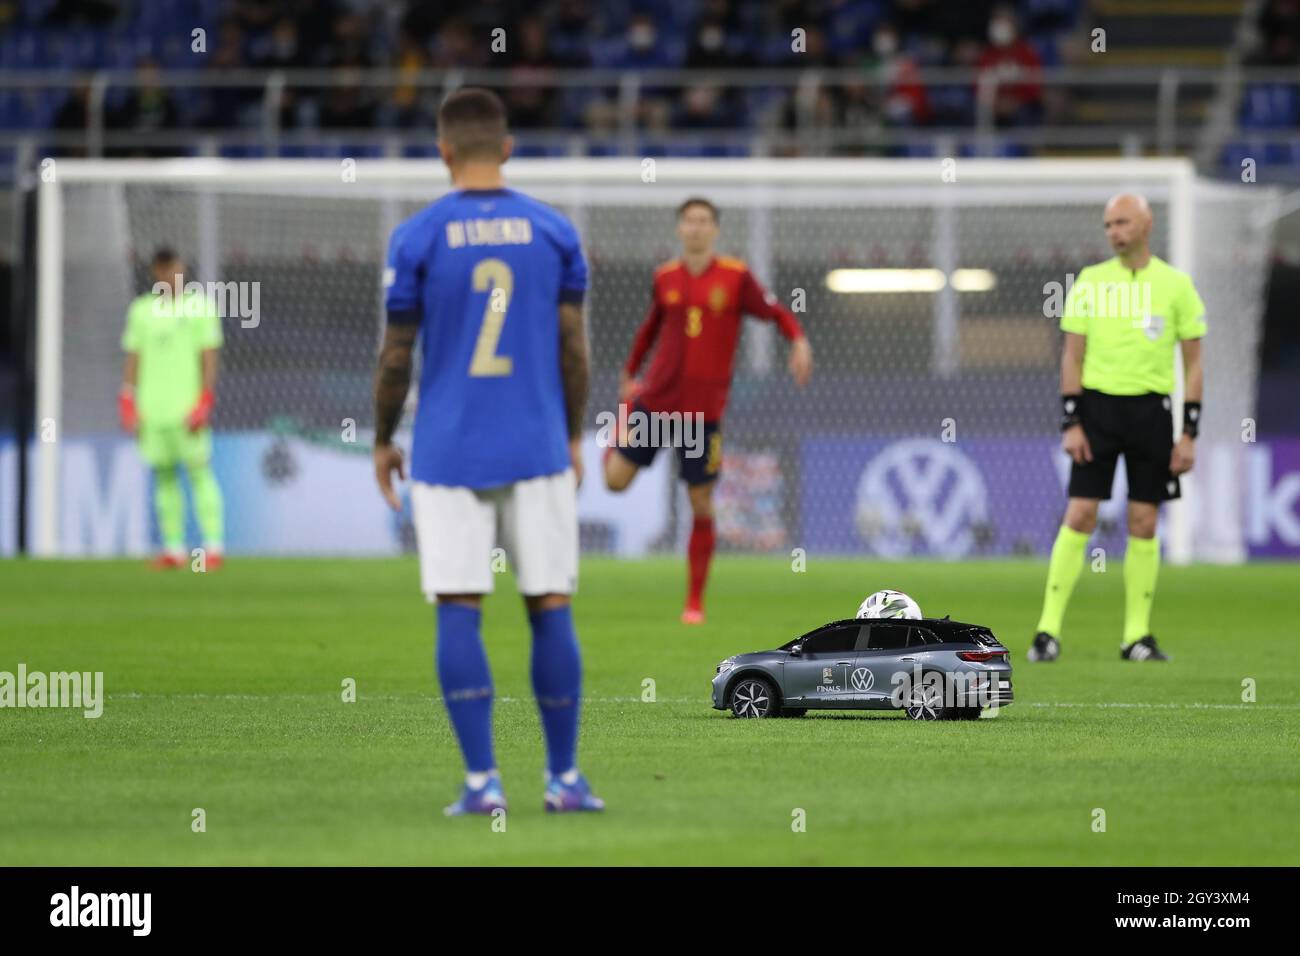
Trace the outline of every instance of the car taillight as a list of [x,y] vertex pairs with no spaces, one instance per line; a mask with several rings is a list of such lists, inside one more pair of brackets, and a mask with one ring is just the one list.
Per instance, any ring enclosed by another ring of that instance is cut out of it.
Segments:
[[978,662],[983,663],[993,661],[1005,661],[1008,657],[1008,652],[1004,650],[999,651],[975,651],[957,652],[958,659],[969,662]]

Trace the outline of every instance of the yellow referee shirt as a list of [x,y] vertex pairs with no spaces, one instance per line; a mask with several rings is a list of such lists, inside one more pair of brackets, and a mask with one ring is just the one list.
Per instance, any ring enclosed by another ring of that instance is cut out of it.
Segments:
[[1060,324],[1062,330],[1088,337],[1082,372],[1082,387],[1114,395],[1169,394],[1174,390],[1174,353],[1176,342],[1206,335],[1205,308],[1189,276],[1152,254],[1146,266],[1135,271],[1124,266],[1118,257],[1082,269],[1069,292]]

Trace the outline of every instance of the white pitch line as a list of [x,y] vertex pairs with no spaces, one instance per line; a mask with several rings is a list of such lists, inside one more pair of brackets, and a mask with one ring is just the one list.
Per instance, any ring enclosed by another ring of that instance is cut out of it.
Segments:
[[[1140,709],[1193,709],[1238,710],[1269,709],[1300,710],[1300,704],[1172,702],[1168,703],[1138,702],[1091,702],[1035,701],[1025,703],[1030,707],[1040,708],[1103,709],[1123,708]],[[132,692],[106,694],[106,699],[135,700],[151,699],[168,700],[238,700],[261,701],[292,700],[322,700],[335,694],[284,694],[262,695],[238,694],[148,694]],[[440,696],[402,694],[392,695],[360,694],[357,700],[376,701],[405,701],[413,697],[438,704],[444,700]],[[640,696],[620,697],[583,697],[583,704],[642,703]],[[659,698],[649,703],[708,703],[708,698],[688,697]],[[535,704],[534,698],[502,696],[494,698],[495,702],[514,704],[518,703]]]
[[[108,699],[135,700],[155,699],[162,700],[240,700],[261,701],[284,700],[319,700],[336,696],[333,692],[326,694],[210,694],[198,693],[184,694],[120,692],[104,695]],[[406,701],[413,697],[432,702],[443,702],[443,698],[439,696],[412,694],[381,695],[377,694],[358,694],[358,700],[381,701]],[[642,699],[638,696],[622,697],[582,697],[582,703],[639,703]],[[535,703],[535,698],[499,696],[493,699],[499,703]],[[700,702],[700,697],[657,698],[657,703],[685,703]]]
[[1238,710],[1261,709],[1300,709],[1300,704],[1277,704],[1243,703],[1232,704],[1218,703],[1182,702],[1164,703],[1132,702],[1048,702],[1029,702],[1030,707],[1075,708],[1131,708],[1154,709],[1219,709]]

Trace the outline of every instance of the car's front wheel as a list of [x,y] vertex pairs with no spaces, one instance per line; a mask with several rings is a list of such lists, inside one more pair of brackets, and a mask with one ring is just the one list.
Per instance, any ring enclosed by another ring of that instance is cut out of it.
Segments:
[[748,718],[766,718],[776,716],[780,710],[775,688],[770,681],[760,677],[742,677],[732,689],[730,696],[730,708],[735,717]]

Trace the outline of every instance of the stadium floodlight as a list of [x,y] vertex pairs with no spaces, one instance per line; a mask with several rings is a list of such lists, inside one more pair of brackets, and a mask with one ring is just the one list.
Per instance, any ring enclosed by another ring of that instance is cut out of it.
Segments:
[[[819,369],[809,394],[790,404],[774,329],[750,323],[740,352],[736,398],[728,413],[729,453],[774,455],[790,478],[775,491],[755,477],[743,495],[773,499],[752,509],[815,550],[961,555],[1042,549],[1057,527],[1064,495],[1059,475],[1012,460],[1035,441],[1055,442],[1060,294],[1083,266],[1110,256],[1101,227],[1103,203],[1119,191],[1142,191],[1156,212],[1153,252],[1192,274],[1208,308],[1206,410],[1198,465],[1165,530],[1171,560],[1244,558],[1240,481],[1241,421],[1253,416],[1271,226],[1258,227],[1277,197],[1265,187],[1205,182],[1183,159],[512,159],[506,180],[562,208],[581,229],[592,264],[593,411],[614,406],[620,365],[645,306],[652,268],[674,253],[673,210],[688,195],[706,195],[721,208],[722,250],[740,257],[807,322]],[[113,493],[103,450],[122,441],[113,417],[123,311],[142,287],[147,256],[160,244],[179,248],[198,279],[235,292],[251,282],[259,293],[257,316],[229,315],[216,428],[226,435],[336,431],[342,418],[369,425],[371,376],[381,316],[382,264],[391,228],[449,187],[446,171],[437,160],[57,160],[38,188],[37,434],[33,487],[34,552],[47,556],[120,551],[112,516],[92,511]],[[890,454],[927,454],[952,477],[931,490],[942,499],[889,503],[867,500],[899,483],[869,480],[862,467],[819,469],[825,458],[872,454],[888,463]],[[932,275],[927,294],[836,295],[826,287],[834,269]],[[959,422],[958,441],[947,448],[899,441],[934,436],[948,417]],[[284,478],[273,459],[262,468],[266,482]]]
[[957,269],[948,277],[939,270],[926,268],[889,269],[837,268],[830,271],[826,278],[827,288],[834,292],[853,294],[860,293],[937,292],[950,282],[955,290],[961,292],[984,292],[996,287],[996,276],[988,269]]
[[827,286],[831,291],[841,293],[867,293],[936,292],[945,287],[947,278],[941,270],[931,268],[911,269],[873,269],[841,268],[830,271],[827,276]]

